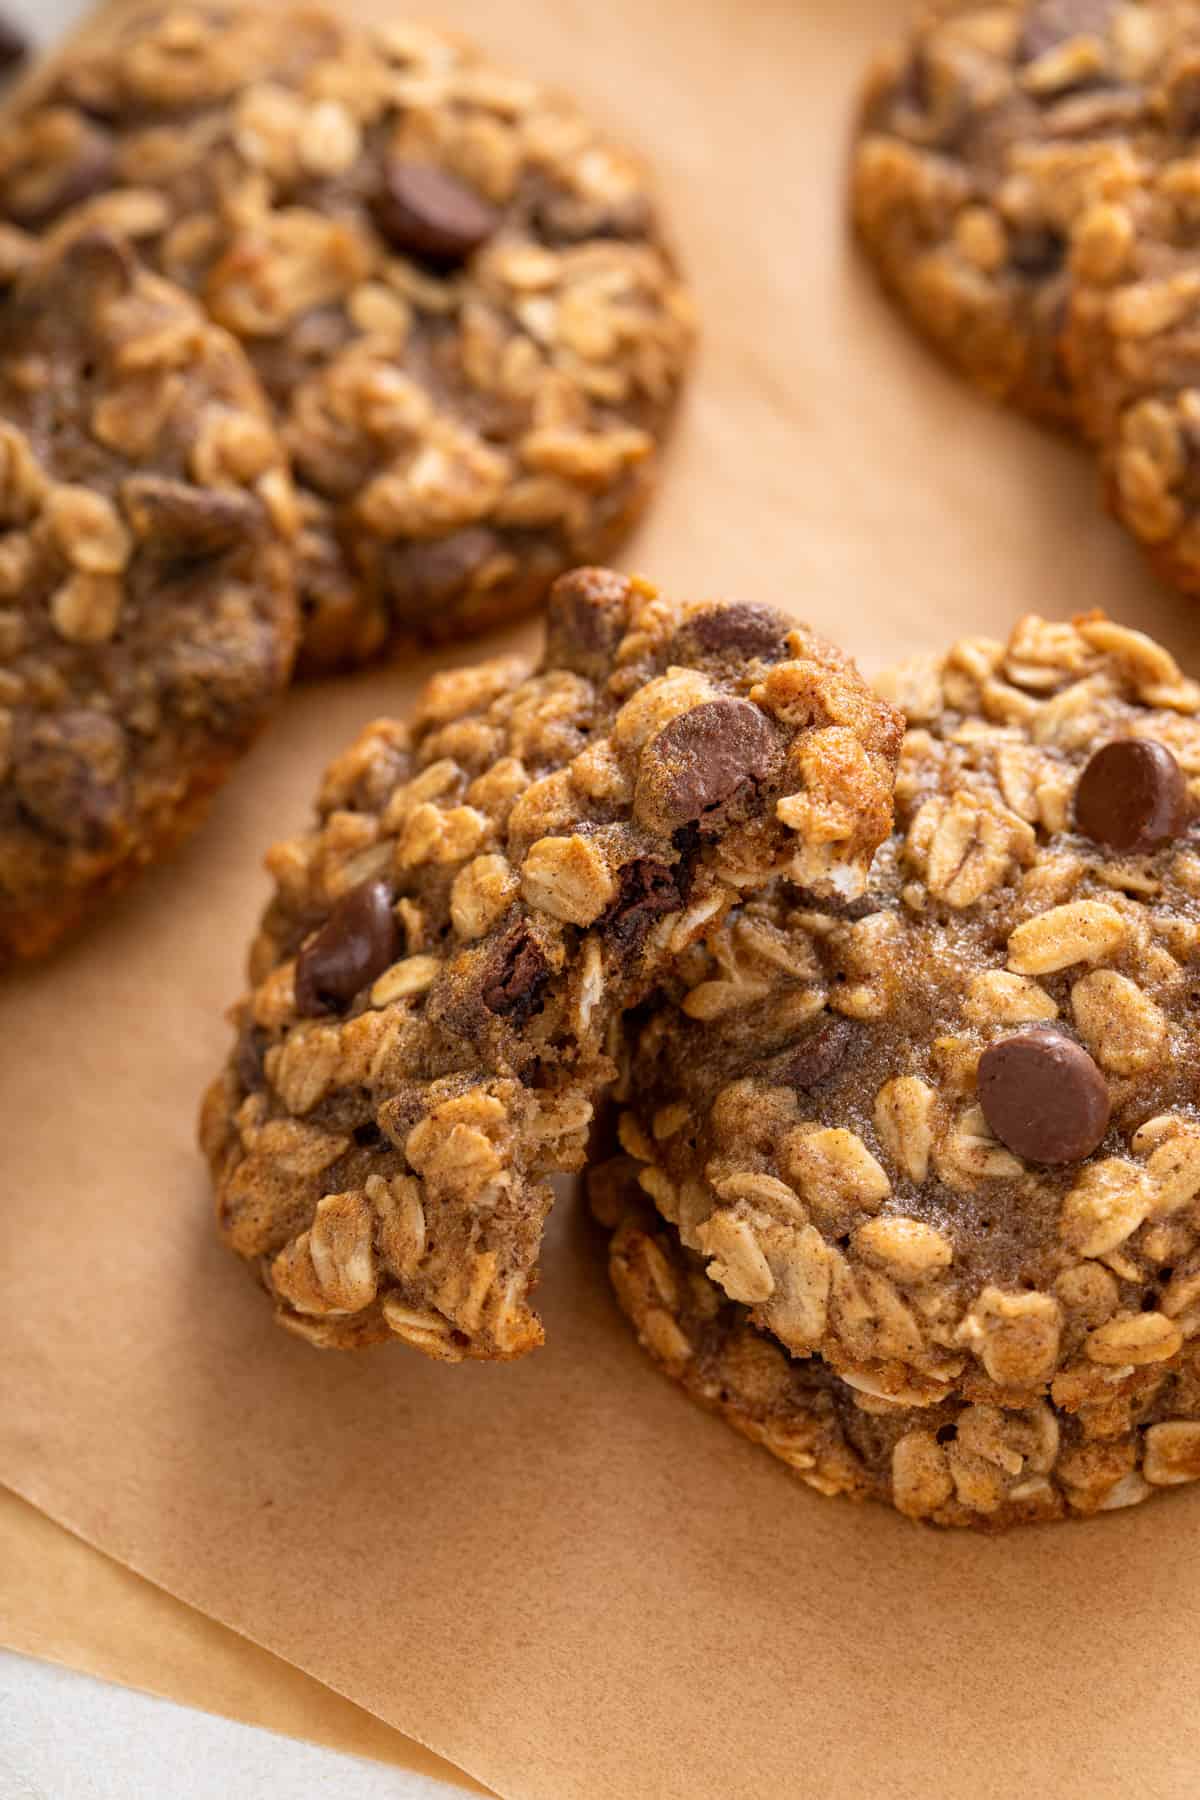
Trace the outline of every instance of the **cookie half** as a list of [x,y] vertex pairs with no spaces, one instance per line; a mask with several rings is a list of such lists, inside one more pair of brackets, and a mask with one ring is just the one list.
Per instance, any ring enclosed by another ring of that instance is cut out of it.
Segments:
[[0,299],[0,959],[38,955],[197,825],[210,796],[265,721],[289,679],[297,625],[289,546],[295,508],[284,460],[260,389],[239,347],[180,291],[140,269],[128,247],[103,233],[89,233],[33,262]]
[[883,56],[868,78],[852,162],[852,211],[857,230],[883,281],[931,343],[983,391],[1053,424],[1074,424],[1077,413],[1061,342],[1067,319],[1070,238],[1077,219],[1095,201],[1119,202],[1131,192],[1183,122],[1177,101],[1200,38],[1200,9],[1190,0],[943,0],[923,11],[907,41]]
[[1176,1366],[1200,1324],[1200,1121],[1194,1076],[1200,1001],[1200,691],[1150,639],[1091,614],[1066,625],[1026,618],[1006,644],[977,638],[914,664],[885,686],[910,717],[896,790],[897,830],[876,861],[868,891],[853,907],[830,907],[784,883],[730,913],[683,956],[631,1047],[620,1141],[641,1166],[641,1186],[728,1295],[796,1355],[820,1354],[856,1390],[918,1407],[956,1398],[1014,1408],[1048,1396],[1063,1410],[1102,1417],[1152,1373]]
[[1108,1408],[1067,1410],[1041,1398],[1015,1406],[950,1399],[931,1407],[913,1408],[857,1390],[838,1378],[819,1358],[791,1358],[777,1341],[754,1326],[749,1308],[732,1301],[705,1274],[702,1259],[682,1247],[677,1232],[637,1199],[636,1165],[623,1157],[592,1172],[593,1210],[611,1231],[609,1269],[616,1297],[648,1354],[688,1395],[774,1455],[821,1495],[877,1500],[921,1522],[986,1531],[1092,1515],[1136,1505],[1156,1493],[1200,1480],[1200,1360],[1194,1343],[1170,1366],[1146,1370],[1114,1392]]
[[305,670],[351,666],[381,653],[394,638],[457,639],[538,604],[559,572],[609,555],[645,507],[692,340],[692,308],[664,242],[645,172],[636,158],[608,142],[570,101],[497,68],[468,43],[400,20],[366,31],[315,5],[272,8],[218,4],[156,9],[114,26],[111,39],[70,55],[37,103],[7,123],[0,155],[0,217],[33,234],[86,219],[130,236],[144,258],[192,293],[244,344],[275,406],[298,479],[303,516],[299,563]]
[[376,721],[327,772],[312,830],[269,853],[276,889],[250,958],[252,990],[238,1010],[237,1050],[206,1102],[203,1126],[225,1241],[260,1269],[283,1324],[320,1344],[352,1345],[394,1335],[446,1359],[516,1356],[542,1340],[530,1302],[551,1171],[581,1167],[596,1094],[612,1076],[622,1014],[737,897],[785,869],[825,894],[859,893],[875,847],[889,829],[900,716],[867,689],[848,660],[804,627],[752,604],[674,603],[643,583],[587,569],[555,584],[541,665],[505,659],[436,676],[408,722]]

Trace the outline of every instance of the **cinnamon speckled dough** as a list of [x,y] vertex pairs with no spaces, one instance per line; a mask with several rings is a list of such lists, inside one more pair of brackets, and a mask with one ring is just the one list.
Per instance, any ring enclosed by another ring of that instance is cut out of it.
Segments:
[[1093,202],[1122,200],[1171,143],[1187,140],[1193,129],[1200,12],[1193,0],[945,0],[923,9],[908,40],[881,57],[868,79],[853,160],[852,207],[858,231],[883,280],[922,332],[979,387],[1052,423],[1074,424],[1077,411],[1061,348],[1069,293],[1069,243],[1077,219]]
[[260,390],[236,342],[205,318],[186,295],[138,268],[125,245],[91,233],[34,265],[0,297],[0,959],[39,954],[198,824],[210,795],[263,724],[286,685],[296,646],[296,615],[288,540],[296,511],[284,461]]
[[1067,1411],[1041,1398],[1016,1406],[952,1399],[918,1410],[851,1388],[819,1359],[790,1358],[779,1343],[754,1326],[749,1308],[728,1299],[704,1272],[703,1259],[682,1247],[677,1233],[638,1198],[634,1164],[623,1157],[596,1169],[590,1178],[593,1209],[610,1229],[609,1268],[617,1299],[651,1358],[693,1398],[778,1458],[818,1494],[882,1501],[915,1520],[985,1531],[1109,1512],[1200,1478],[1200,1362],[1195,1341],[1173,1363],[1142,1371],[1136,1381],[1126,1381],[1108,1408]]
[[275,846],[267,860],[277,888],[250,956],[251,992],[237,1010],[237,1049],[206,1102],[201,1133],[216,1182],[220,1228],[228,1245],[259,1268],[282,1324],[321,1345],[350,1346],[395,1336],[443,1359],[516,1357],[542,1340],[530,1297],[552,1170],[581,1167],[596,1094],[611,1075],[622,1011],[645,994],[663,968],[742,894],[785,869],[823,893],[860,893],[874,849],[888,831],[901,721],[830,645],[772,610],[744,603],[678,603],[608,571],[582,570],[560,579],[552,592],[545,653],[536,670],[513,657],[436,676],[406,724],[377,720],[327,771],[311,831]]
[[570,102],[494,66],[469,44],[399,18],[368,31],[317,5],[276,8],[215,4],[154,9],[118,26],[101,46],[72,52],[48,93],[6,128],[0,150],[0,216],[32,234],[82,216],[128,233],[157,268],[201,297],[215,318],[243,341],[279,413],[305,512],[299,575],[304,618],[302,666],[313,671],[361,663],[397,637],[458,638],[537,604],[563,569],[610,554],[646,505],[692,338],[691,306],[664,245],[642,165],[603,138]]
[[681,959],[630,1048],[620,1141],[641,1166],[640,1184],[725,1292],[798,1356],[817,1353],[857,1391],[914,1407],[953,1400],[1020,1409],[1044,1398],[1085,1422],[1107,1421],[1181,1357],[1200,1326],[1200,1119],[1195,1080],[1200,992],[1200,690],[1150,639],[1093,614],[1066,625],[1026,618],[1006,644],[980,638],[912,664],[884,686],[910,717],[896,789],[897,831],[877,857],[867,894],[851,907],[828,907],[783,882],[729,914]]

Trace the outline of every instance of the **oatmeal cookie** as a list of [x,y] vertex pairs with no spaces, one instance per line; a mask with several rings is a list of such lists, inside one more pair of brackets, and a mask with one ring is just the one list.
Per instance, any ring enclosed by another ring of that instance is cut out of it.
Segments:
[[0,296],[0,959],[41,954],[109,894],[194,829],[211,795],[269,715],[289,676],[297,635],[289,546],[295,509],[283,457],[259,387],[238,346],[182,293],[140,269],[125,244],[91,232],[30,265]]
[[[1200,154],[1171,156],[1136,190],[1122,200],[1093,205],[1080,218],[1072,248],[1073,297],[1065,346],[1078,394],[1082,422],[1098,446],[1111,509],[1144,546],[1155,569],[1169,583],[1192,595],[1200,593],[1200,382]],[[1200,49],[1179,71],[1171,96],[1180,118],[1200,129]]]
[[1017,1408],[1047,1395],[1066,1412],[1115,1404],[1151,1371],[1173,1367],[1200,1326],[1200,1120],[1195,1079],[1200,1013],[1200,688],[1152,641],[1095,614],[1064,625],[1027,617],[1006,644],[979,638],[908,666],[884,686],[910,718],[896,788],[897,831],[877,857],[868,893],[852,906],[828,907],[784,882],[731,912],[683,955],[631,1047],[620,1141],[641,1164],[640,1184],[727,1293],[798,1356],[818,1353],[857,1390],[918,1407],[951,1399]]
[[1121,1383],[1103,1404],[1070,1411],[1041,1397],[1014,1406],[953,1398],[918,1409],[849,1387],[821,1359],[791,1359],[778,1342],[755,1327],[750,1308],[729,1299],[706,1275],[701,1257],[684,1249],[675,1230],[634,1199],[636,1164],[623,1157],[595,1170],[589,1181],[596,1215],[611,1228],[609,1268],[618,1303],[634,1325],[642,1347],[688,1394],[783,1462],[818,1493],[881,1501],[913,1519],[986,1531],[1092,1515],[1134,1505],[1156,1493],[1200,1479],[1200,1343],[1190,1342],[1176,1361],[1143,1369]]
[[258,1266],[283,1324],[321,1345],[353,1345],[393,1335],[445,1359],[514,1357],[542,1340],[529,1298],[549,1196],[545,1173],[581,1166],[596,1093],[610,1076],[620,1013],[646,992],[662,968],[745,892],[781,870],[830,895],[861,892],[873,850],[888,831],[901,720],[822,639],[765,607],[668,601],[645,584],[596,569],[561,577],[552,591],[544,657],[536,672],[513,657],[436,676],[406,724],[379,720],[327,771],[312,831],[274,847],[267,860],[277,886],[249,960],[253,990],[238,1010],[236,1052],[206,1101],[201,1135],[216,1179],[220,1228],[228,1245]]
[[1061,348],[1069,290],[1068,251],[1074,224],[1094,202],[1120,203],[1177,133],[1190,129],[1177,98],[1194,79],[1194,46],[1200,46],[1200,6],[1188,0],[941,0],[925,9],[908,40],[882,57],[868,78],[852,165],[852,211],[859,234],[885,283],[927,338],[982,390],[1052,423],[1074,424],[1075,403]]
[[269,8],[220,3],[155,9],[115,28],[110,42],[74,53],[39,100],[7,123],[0,148],[0,217],[34,234],[83,219],[126,233],[157,269],[201,298],[213,317],[242,341],[277,409],[298,479],[303,513],[299,577],[304,624],[301,665],[312,672],[356,664],[383,651],[394,637],[459,638],[541,602],[559,572],[609,554],[645,507],[692,338],[691,306],[664,243],[642,165],[600,135],[569,101],[495,67],[468,43],[397,19],[368,31],[314,5]]

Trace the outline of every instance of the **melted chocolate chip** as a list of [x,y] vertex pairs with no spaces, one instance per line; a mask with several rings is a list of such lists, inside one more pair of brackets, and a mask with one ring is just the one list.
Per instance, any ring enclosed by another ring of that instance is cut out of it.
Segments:
[[855,1038],[855,1028],[849,1020],[835,1014],[823,1014],[788,1048],[771,1059],[765,1076],[771,1084],[809,1090],[828,1080],[843,1063]]
[[1149,851],[1173,840],[1184,831],[1188,818],[1188,798],[1185,777],[1176,759],[1166,747],[1151,739],[1125,738],[1104,745],[1091,756],[1077,784],[1074,807],[1076,828],[1090,839],[1119,851]]
[[601,927],[606,939],[626,955],[636,955],[655,919],[680,909],[686,899],[681,889],[681,872],[651,858],[639,858],[625,865],[620,871],[617,895],[604,917]]
[[343,1009],[365,987],[371,983],[397,958],[400,934],[392,911],[391,892],[383,880],[363,882],[338,900],[325,924],[302,950],[296,962],[295,987],[297,1009],[305,1017]]
[[492,971],[483,982],[482,995],[484,1004],[491,1013],[505,1018],[519,1030],[539,1008],[541,994],[549,978],[549,969],[543,952],[524,925],[518,925],[498,948]]
[[546,619],[546,661],[552,666],[566,668],[593,680],[601,680],[608,674],[613,655],[627,628],[631,588],[628,580],[607,569],[580,567],[557,578],[550,591]]
[[395,249],[441,267],[462,263],[494,233],[500,220],[496,211],[472,189],[432,164],[393,159],[387,166],[384,189],[376,196],[373,212],[378,229]]
[[635,813],[639,823],[653,830],[668,831],[695,821],[706,822],[719,807],[732,811],[737,801],[778,768],[782,755],[779,739],[768,717],[751,702],[726,696],[694,707],[670,721],[643,751],[636,786]]
[[1107,1131],[1112,1106],[1105,1077],[1083,1047],[1057,1028],[1029,1029],[991,1044],[979,1060],[978,1095],[986,1120],[998,1139],[1017,1155],[1032,1163],[1055,1165],[1080,1161],[1096,1149]]
[[758,659],[769,662],[781,661],[787,654],[787,638],[791,627],[787,619],[769,607],[752,603],[737,602],[709,606],[697,611],[685,620],[671,641],[670,660],[686,664],[708,657],[721,657],[736,661]]
[[1031,61],[1074,37],[1091,35],[1103,36],[1107,30],[1118,0],[1036,0],[1027,10],[1018,48],[1018,59],[1022,62]]

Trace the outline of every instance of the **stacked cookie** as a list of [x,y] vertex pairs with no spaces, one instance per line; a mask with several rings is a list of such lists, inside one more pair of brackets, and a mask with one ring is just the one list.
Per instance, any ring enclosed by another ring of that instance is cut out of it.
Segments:
[[[494,66],[470,45],[401,20],[362,30],[319,6],[218,3],[151,7],[66,55],[6,119],[0,137],[0,304],[7,306],[0,405],[13,471],[0,500],[0,955],[38,953],[107,891],[191,827],[204,797],[280,695],[295,657],[308,673],[356,666],[408,640],[464,637],[540,603],[558,573],[612,549],[644,510],[691,344],[692,319],[639,162],[604,138],[569,101]],[[49,290],[63,297],[61,321],[41,317]],[[65,882],[71,897],[47,909],[47,883]],[[146,482],[173,489],[149,503]]]
[[627,1045],[618,1157],[593,1174],[593,1206],[610,1227],[616,1292],[652,1356],[687,1389],[824,1491],[876,1496],[915,1518],[987,1528],[1118,1508],[1200,1475],[1200,1124],[1195,1081],[1200,955],[1200,861],[1190,826],[1200,765],[1200,690],[1148,639],[1094,615],[1063,626],[1027,618],[1006,644],[977,638],[900,671],[885,684],[909,716],[896,790],[896,825],[860,902],[833,908],[786,882],[739,906],[682,958]]
[[542,1341],[530,1300],[551,1172],[583,1167],[598,1103],[615,1093],[619,1155],[591,1149],[592,1208],[609,1231],[614,1289],[648,1353],[686,1389],[825,1492],[877,1497],[920,1520],[988,1528],[1113,1509],[1200,1476],[1200,1124],[1194,1070],[1200,999],[1200,863],[1192,822],[1200,779],[1200,689],[1150,640],[1094,614],[1064,626],[1027,618],[1007,643],[972,639],[885,680],[909,725],[835,651],[764,607],[670,601],[638,581],[581,569],[555,585],[542,664],[491,663],[439,677],[407,724],[376,722],[327,773],[312,831],[271,851],[276,892],[256,941],[233,1056],[207,1098],[202,1128],[226,1242],[256,1268],[283,1326],[323,1347],[399,1338],[443,1360],[513,1358]]
[[1190,0],[942,0],[923,11],[907,42],[883,55],[869,77],[852,164],[852,211],[859,234],[882,278],[920,330],[978,386],[1043,420],[1080,429],[1098,448],[1110,504],[1166,579],[1190,594],[1200,591],[1196,407],[1200,162],[1197,157],[1200,9]]

